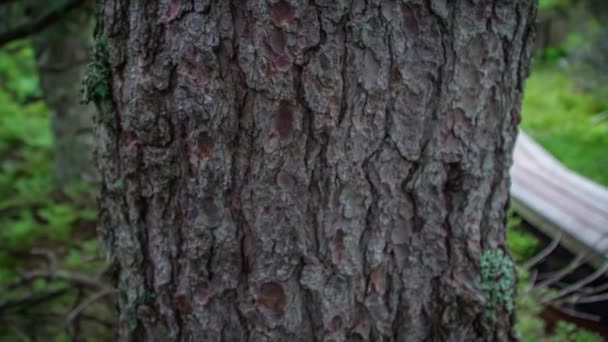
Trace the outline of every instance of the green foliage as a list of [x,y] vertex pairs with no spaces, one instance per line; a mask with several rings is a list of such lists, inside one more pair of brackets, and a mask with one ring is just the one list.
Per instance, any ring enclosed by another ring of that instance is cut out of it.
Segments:
[[[69,340],[61,315],[49,312],[55,309],[72,307],[79,294],[71,289],[70,284],[60,278],[40,277],[21,284],[23,272],[46,270],[50,268],[51,259],[31,251],[44,250],[55,255],[57,272],[96,272],[104,267],[103,259],[97,257],[100,253],[95,235],[95,194],[87,184],[75,184],[66,188],[58,188],[55,184],[52,163],[53,158],[48,109],[42,100],[35,69],[32,50],[27,42],[19,41],[0,49],[0,304],[25,298],[35,293],[53,290],[67,290],[36,306],[16,306],[0,311],[0,341],[29,340],[24,334],[32,334],[44,340]],[[92,263],[86,260],[96,258]]]
[[608,102],[580,89],[576,88],[573,81],[569,78],[566,70],[555,67],[539,66],[534,69],[526,83],[523,102],[522,127],[528,133],[545,148],[568,167],[597,182],[608,185],[608,173],[605,168],[608,163],[608,125],[596,123],[598,113],[608,112]]
[[[527,271],[520,266],[517,266],[517,292],[515,309],[516,311],[516,321],[515,330],[520,339],[527,342],[579,341],[592,342],[598,342],[602,340],[598,335],[582,329],[571,323],[558,320],[555,331],[549,332],[544,321],[539,317],[544,307],[538,302],[539,295],[538,291],[530,291],[529,286],[529,275]],[[540,242],[535,236],[525,230],[521,225],[521,219],[517,217],[510,208],[507,223],[507,243],[514,258],[518,264],[522,264],[531,258],[538,252]]]
[[538,5],[541,10],[545,10],[553,8],[561,7],[565,7],[569,5],[572,5],[573,1],[574,0],[539,0]]
[[557,325],[555,329],[553,341],[560,342],[567,342],[571,341],[584,342],[598,342],[602,341],[602,338],[596,334],[580,328],[573,324],[568,322],[560,321]]
[[486,299],[486,312],[489,316],[493,316],[498,307],[502,306],[509,312],[513,310],[514,306],[514,294],[515,276],[513,264],[509,256],[504,253],[502,249],[493,249],[491,250],[485,250],[482,254],[480,262],[480,271],[479,280]]
[[509,208],[507,224],[507,244],[516,263],[522,263],[534,256],[537,251],[539,244],[539,240],[533,235],[522,228],[521,223],[521,219],[516,215],[512,209]]
[[564,48],[557,46],[549,46],[539,50],[538,54],[542,61],[547,64],[556,64],[565,57],[567,56],[567,52]]

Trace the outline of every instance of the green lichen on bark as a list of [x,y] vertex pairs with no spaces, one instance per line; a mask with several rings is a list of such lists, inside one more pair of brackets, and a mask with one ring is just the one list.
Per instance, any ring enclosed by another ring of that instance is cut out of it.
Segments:
[[112,116],[112,105],[110,89],[110,67],[107,49],[107,39],[103,36],[96,37],[93,51],[91,59],[88,65],[83,83],[83,99],[85,103],[93,102],[98,106],[99,114],[99,120],[103,121],[111,121]]
[[493,317],[499,306],[503,306],[510,313],[514,307],[514,296],[515,272],[513,263],[510,257],[504,253],[502,249],[493,249],[484,251],[481,257],[480,264],[480,270],[479,281],[485,297],[486,301],[485,311],[487,315]]

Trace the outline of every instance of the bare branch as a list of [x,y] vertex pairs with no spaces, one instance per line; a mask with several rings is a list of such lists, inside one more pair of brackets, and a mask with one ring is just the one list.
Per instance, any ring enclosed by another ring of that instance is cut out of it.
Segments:
[[32,34],[42,31],[63,17],[67,13],[84,3],[84,0],[66,0],[63,4],[32,21],[29,21],[6,32],[0,33],[0,47],[9,42],[26,37]]
[[21,278],[13,283],[5,287],[8,289],[13,289],[31,282],[37,279],[62,280],[79,285],[99,289],[104,287],[98,278],[94,278],[84,274],[59,270],[59,271],[34,270],[32,271],[20,274]]
[[552,242],[540,252],[529,260],[523,266],[524,269],[529,269],[533,267],[543,260],[550,254],[554,251],[557,246],[558,246],[561,239],[561,235],[558,235],[558,236],[554,238]]
[[589,296],[604,292],[604,291],[608,290],[608,282],[594,288],[589,288],[589,290],[584,293],[584,295]]
[[576,299],[575,303],[578,304],[590,303],[594,303],[608,300],[608,293],[604,293],[602,294],[584,297]]
[[603,275],[608,271],[608,261],[603,266],[588,276],[578,281],[573,284],[568,286],[554,294],[545,298],[541,300],[541,303],[548,303],[552,302],[569,294],[578,290],[584,286],[594,281]]
[[80,304],[69,313],[66,318],[66,321],[68,324],[81,314],[84,309],[96,301],[108,295],[112,294],[116,292],[114,289],[106,289],[96,293],[92,295]]
[[573,272],[581,266],[585,257],[585,254],[580,254],[569,264],[565,267],[560,270],[549,275],[547,279],[539,283],[534,289],[542,289],[550,286],[558,282],[568,275]]
[[[558,271],[552,274],[549,274],[547,279],[540,283],[537,287],[538,289],[542,289],[552,285],[560,281],[566,276],[570,274],[580,267],[583,263],[589,252],[585,251],[577,256],[572,262],[565,267]],[[595,242],[592,247],[597,245],[606,238],[608,237],[608,234],[602,234]]]
[[2,312],[13,308],[25,306],[27,307],[38,304],[45,301],[62,295],[66,293],[70,289],[66,287],[54,290],[47,290],[36,292],[24,297],[17,299],[11,299],[0,302],[0,312]]
[[574,309],[573,308],[569,308],[553,305],[552,306],[553,308],[563,313],[572,317],[579,318],[586,320],[597,322],[598,322],[602,319],[599,316],[582,312]]
[[38,256],[42,256],[46,257],[49,263],[49,268],[52,272],[56,270],[58,266],[58,262],[57,257],[54,251],[48,249],[40,248],[33,248],[30,253],[33,255]]

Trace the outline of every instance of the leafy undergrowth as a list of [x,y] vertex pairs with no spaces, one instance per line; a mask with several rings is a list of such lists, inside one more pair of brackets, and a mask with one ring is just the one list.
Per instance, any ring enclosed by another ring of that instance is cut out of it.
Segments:
[[599,183],[608,186],[608,129],[608,120],[602,119],[608,110],[608,102],[590,93],[576,88],[575,83],[565,70],[556,66],[541,66],[534,69],[527,81],[524,95],[522,117],[522,128],[559,160],[569,168]]
[[521,220],[514,212],[510,211],[507,223],[507,244],[515,261],[518,275],[516,306],[516,324],[515,329],[522,341],[531,342],[566,342],[570,341],[591,342],[598,342],[603,340],[596,334],[581,328],[572,323],[561,320],[556,322],[553,329],[549,329],[546,322],[540,317],[544,307],[540,303],[540,299],[544,296],[553,293],[551,289],[532,289],[529,272],[523,265],[537,254],[541,248],[539,239],[522,227]]
[[41,97],[33,61],[32,51],[27,42],[19,42],[0,49],[0,341],[51,340],[55,341],[88,340],[83,336],[93,336],[96,342],[111,336],[112,323],[108,300],[112,294],[104,282],[104,265],[95,236],[95,195],[87,184],[78,184],[65,188],[58,188],[53,180],[52,158],[52,139],[49,128],[49,113]]

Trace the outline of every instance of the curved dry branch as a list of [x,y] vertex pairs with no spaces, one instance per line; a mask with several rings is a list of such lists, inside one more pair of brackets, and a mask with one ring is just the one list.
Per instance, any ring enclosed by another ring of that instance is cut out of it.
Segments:
[[545,304],[550,303],[554,301],[572,293],[580,289],[586,285],[594,281],[603,275],[608,271],[608,261],[604,265],[588,276],[568,286],[554,294],[546,297],[541,300],[541,303]]
[[550,254],[555,250],[561,240],[561,234],[556,237],[555,237],[551,243],[540,252],[529,260],[523,265],[523,268],[527,270],[533,267],[543,260]]

